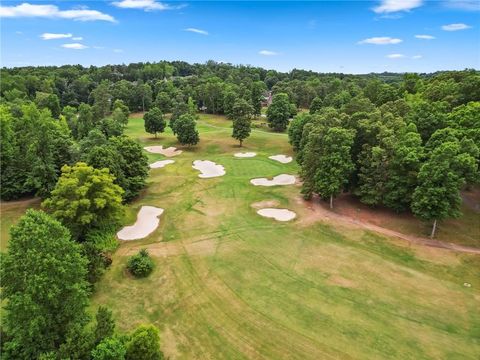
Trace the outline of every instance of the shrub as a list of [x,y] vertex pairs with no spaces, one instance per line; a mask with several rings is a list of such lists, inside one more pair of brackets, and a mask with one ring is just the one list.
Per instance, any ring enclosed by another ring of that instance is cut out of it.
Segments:
[[154,265],[153,261],[150,257],[146,249],[142,249],[139,253],[130,257],[127,263],[127,268],[131,274],[137,277],[146,277],[152,272]]

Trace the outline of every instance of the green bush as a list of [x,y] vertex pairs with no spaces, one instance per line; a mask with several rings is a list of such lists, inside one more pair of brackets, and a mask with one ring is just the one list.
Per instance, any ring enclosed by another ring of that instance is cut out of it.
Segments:
[[130,273],[136,277],[146,277],[152,272],[154,265],[153,261],[150,257],[146,249],[142,249],[138,254],[134,255],[128,259],[127,265],[127,269],[128,269]]

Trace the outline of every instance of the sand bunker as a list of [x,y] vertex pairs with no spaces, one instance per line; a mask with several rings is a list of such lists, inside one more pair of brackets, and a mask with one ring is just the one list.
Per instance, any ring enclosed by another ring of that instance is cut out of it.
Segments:
[[243,153],[235,153],[234,156],[240,158],[249,158],[257,156],[255,152],[245,152]]
[[257,211],[258,214],[265,217],[272,218],[278,221],[289,221],[295,218],[296,217],[296,213],[287,209],[268,208],[264,208]]
[[125,227],[117,233],[117,237],[121,240],[132,240],[141,239],[146,237],[154,231],[158,226],[160,221],[159,217],[164,211],[164,209],[158,208],[151,206],[142,206],[140,210],[137,215],[137,219],[134,225]]
[[289,163],[292,161],[292,157],[284,155],[273,155],[275,156],[271,156],[268,158],[279,162],[284,164]]
[[176,156],[182,153],[182,150],[178,150],[174,147],[171,147],[164,149],[163,146],[148,146],[143,148],[145,149],[145,150],[152,153],[161,154],[165,156],[170,157]]
[[251,178],[250,183],[256,186],[265,186],[286,185],[290,185],[295,184],[295,176],[286,174],[282,174],[277,176],[276,176],[271,180],[270,180],[266,178],[258,178],[252,179]]
[[207,160],[196,160],[195,162],[194,160],[192,167],[197,170],[198,170],[202,173],[198,175],[201,178],[208,178],[217,177],[225,175],[225,170],[223,166],[211,161]]
[[175,162],[174,160],[159,160],[161,161],[157,161],[149,165],[151,169],[163,168],[164,167],[169,164],[171,164]]

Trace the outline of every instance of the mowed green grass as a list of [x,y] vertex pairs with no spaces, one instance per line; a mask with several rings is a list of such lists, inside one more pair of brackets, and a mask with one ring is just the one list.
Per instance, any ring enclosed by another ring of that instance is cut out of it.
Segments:
[[[123,242],[113,257],[112,266],[97,285],[92,301],[92,312],[98,305],[108,305],[113,311],[120,329],[127,331],[142,323],[153,323],[162,331],[162,350],[173,359],[478,359],[480,352],[480,257],[424,247],[409,247],[408,243],[334,223],[306,221],[310,213],[298,199],[299,186],[255,187],[248,182],[252,177],[269,177],[284,173],[294,174],[299,170],[295,163],[283,164],[267,159],[271,154],[293,154],[285,136],[262,130],[254,131],[241,150],[231,136],[230,122],[221,117],[202,115],[198,125],[201,141],[196,147],[182,147],[183,153],[173,158],[176,162],[161,169],[151,170],[147,188],[129,207],[125,223],[132,224],[141,205],[157,206],[165,209],[158,229],[144,240]],[[155,271],[147,279],[134,279],[125,272],[127,257],[142,248],[148,248],[156,263]],[[279,205],[297,211],[298,219],[288,223],[281,223],[258,216],[251,203],[274,199]],[[142,118],[130,119],[127,133],[144,145],[179,146],[169,130],[157,139],[144,132]],[[197,159],[214,161],[225,166],[226,176],[201,180],[190,165]],[[240,159],[232,157],[236,151],[256,151],[256,158]],[[162,155],[148,154],[150,161],[164,159]],[[464,286],[465,281],[473,285],[469,288]]]

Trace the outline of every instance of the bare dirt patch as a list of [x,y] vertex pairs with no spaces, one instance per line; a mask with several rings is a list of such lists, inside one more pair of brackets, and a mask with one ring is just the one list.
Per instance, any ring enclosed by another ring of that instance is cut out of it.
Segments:
[[349,216],[348,212],[344,213],[338,213],[338,208],[331,211],[326,208],[327,205],[315,198],[313,200],[307,201],[297,196],[296,201],[297,203],[304,206],[307,210],[305,216],[302,216],[301,224],[307,225],[317,221],[325,220],[332,221],[336,221],[342,224],[355,227],[359,227],[385,235],[393,238],[397,238],[405,240],[412,244],[421,245],[438,248],[447,249],[460,252],[476,254],[480,254],[480,249],[472,247],[455,244],[432,239],[409,235],[390,229],[388,229],[357,216],[358,217]]
[[250,183],[256,186],[266,186],[287,185],[291,185],[295,184],[296,180],[295,175],[282,174],[277,176],[270,180],[266,178],[258,178],[252,179],[251,178]]
[[338,286],[348,288],[355,288],[356,286],[356,284],[351,280],[345,278],[338,275],[333,275],[328,278],[328,283]]
[[269,207],[275,207],[279,205],[279,202],[276,200],[265,200],[263,201],[262,201],[254,203],[251,204],[251,207],[258,209]]
[[197,170],[198,170],[202,173],[198,175],[201,178],[209,178],[223,176],[226,174],[225,170],[223,166],[211,161],[207,160],[195,160],[193,163],[192,167]]
[[166,166],[167,165],[171,164],[175,162],[174,160],[159,160],[161,161],[157,161],[149,165],[150,168],[153,169],[162,168]]
[[134,240],[141,239],[146,237],[154,231],[158,226],[160,221],[159,217],[164,211],[164,209],[158,208],[151,206],[142,206],[140,210],[137,215],[137,219],[134,225],[124,227],[124,228],[117,233],[117,237],[121,240]]
[[157,154],[161,154],[167,157],[171,157],[179,155],[182,153],[182,150],[177,150],[175,147],[163,148],[163,146],[148,146],[143,148],[149,152]]

